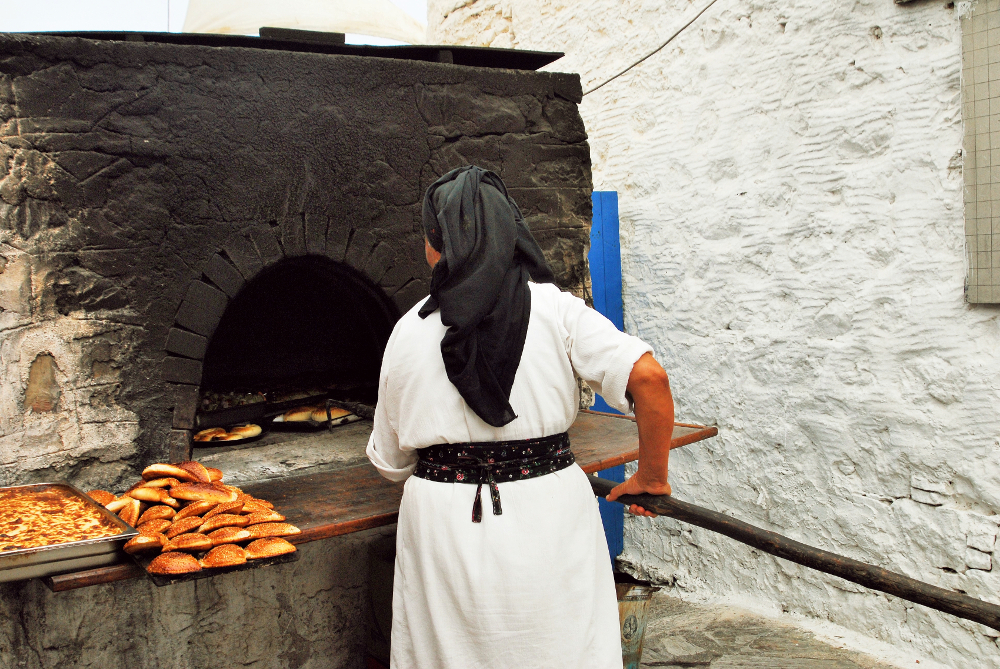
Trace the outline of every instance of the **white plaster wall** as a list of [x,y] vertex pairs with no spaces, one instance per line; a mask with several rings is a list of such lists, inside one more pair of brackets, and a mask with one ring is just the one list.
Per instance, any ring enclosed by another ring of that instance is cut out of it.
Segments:
[[[797,539],[1000,604],[1000,567],[990,571],[1000,508],[1000,309],[965,304],[962,191],[961,47],[958,10],[936,0],[896,6],[891,0],[720,0],[671,45],[626,75],[585,98],[582,109],[591,142],[595,188],[620,191],[626,328],[650,342],[671,376],[679,419],[718,424],[720,437],[673,452],[670,476],[678,496]],[[637,571],[672,585],[680,596],[740,598],[828,620],[956,667],[1000,667],[996,632],[772,558],[717,535],[664,520],[629,519],[624,560]],[[654,48],[706,1],[678,0],[430,0],[428,41],[567,51],[550,69],[580,72],[586,90]]]

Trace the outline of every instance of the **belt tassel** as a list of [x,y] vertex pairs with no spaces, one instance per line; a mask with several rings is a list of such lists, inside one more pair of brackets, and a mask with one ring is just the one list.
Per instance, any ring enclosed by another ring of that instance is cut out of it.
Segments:
[[[502,515],[502,510],[499,491],[498,487],[492,475],[490,473],[488,477],[488,482],[493,509],[494,516]],[[483,484],[479,483],[477,487],[476,495],[474,501],[472,515],[472,522],[477,523],[482,523],[482,507],[481,492]]]

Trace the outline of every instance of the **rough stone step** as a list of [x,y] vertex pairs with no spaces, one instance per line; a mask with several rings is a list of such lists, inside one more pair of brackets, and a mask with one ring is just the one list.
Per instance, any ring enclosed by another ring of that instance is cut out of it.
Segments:
[[648,619],[641,665],[642,669],[687,669],[701,667],[708,669],[892,669],[889,665],[861,653],[832,646],[815,638],[811,633],[791,625],[728,606],[692,604],[661,593],[654,595]]

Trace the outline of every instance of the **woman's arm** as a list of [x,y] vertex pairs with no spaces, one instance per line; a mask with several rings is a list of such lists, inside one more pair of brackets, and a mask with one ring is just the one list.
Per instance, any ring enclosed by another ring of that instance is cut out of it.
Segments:
[[[659,495],[672,493],[668,480],[668,461],[674,421],[674,406],[667,374],[651,354],[646,353],[634,364],[628,380],[627,391],[633,402],[639,438],[639,456],[637,472],[626,481],[615,487],[607,497],[610,502],[622,495],[646,493]],[[652,517],[656,515],[636,505],[630,505],[629,512]]]

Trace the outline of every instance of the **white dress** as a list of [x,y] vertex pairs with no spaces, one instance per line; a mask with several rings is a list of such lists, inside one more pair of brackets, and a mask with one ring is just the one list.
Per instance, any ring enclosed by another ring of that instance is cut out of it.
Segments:
[[586,476],[577,465],[537,478],[499,484],[503,515],[494,516],[488,490],[483,490],[483,522],[471,522],[476,485],[436,482],[411,476],[418,458],[417,449],[436,444],[529,439],[565,432],[575,420],[580,400],[574,370],[616,409],[631,411],[624,393],[633,364],[652,348],[635,337],[619,332],[612,323],[578,299],[550,284],[530,284],[532,304],[525,346],[509,400],[518,418],[499,429],[486,424],[471,410],[448,379],[439,347],[446,330],[438,311],[421,320],[418,304],[399,320],[385,349],[374,426],[366,453],[381,474],[392,481],[406,480],[398,521],[391,646],[392,669],[621,669],[622,663],[617,605],[610,560],[596,501]]

